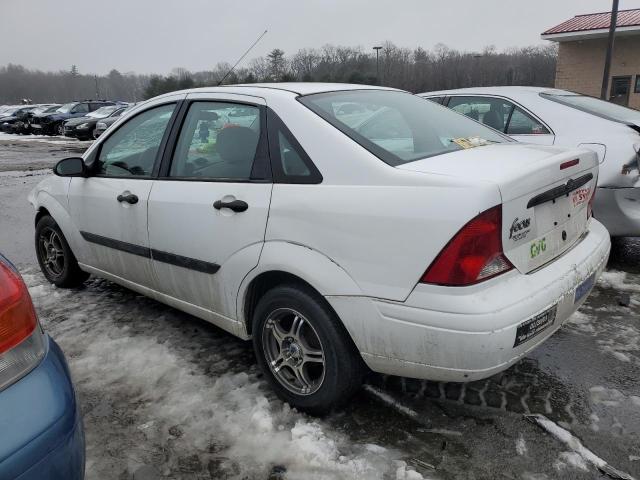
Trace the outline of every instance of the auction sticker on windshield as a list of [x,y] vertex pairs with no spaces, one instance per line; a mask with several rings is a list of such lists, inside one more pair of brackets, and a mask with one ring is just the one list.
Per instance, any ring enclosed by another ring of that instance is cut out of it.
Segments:
[[554,306],[522,323],[518,327],[516,333],[515,341],[513,346],[514,348],[531,339],[549,327],[554,322],[556,315],[557,305]]

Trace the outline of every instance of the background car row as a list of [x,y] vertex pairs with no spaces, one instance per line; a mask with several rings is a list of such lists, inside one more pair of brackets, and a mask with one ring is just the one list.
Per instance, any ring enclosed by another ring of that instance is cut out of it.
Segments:
[[[62,135],[83,140],[88,140],[94,138],[94,131],[99,121],[110,119],[109,125],[131,105],[127,103],[103,100],[86,100],[64,104],[48,104],[0,106],[0,131],[15,134]],[[98,134],[106,129],[106,125]]]

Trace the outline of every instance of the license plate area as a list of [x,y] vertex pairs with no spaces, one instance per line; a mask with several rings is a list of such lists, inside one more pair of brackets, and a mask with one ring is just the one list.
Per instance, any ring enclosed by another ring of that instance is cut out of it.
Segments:
[[554,323],[557,311],[557,305],[555,305],[541,313],[523,322],[518,326],[513,347],[515,348],[533,338],[545,330]]
[[574,298],[574,304],[577,303],[585,297],[593,287],[595,283],[595,273],[593,273],[576,288]]

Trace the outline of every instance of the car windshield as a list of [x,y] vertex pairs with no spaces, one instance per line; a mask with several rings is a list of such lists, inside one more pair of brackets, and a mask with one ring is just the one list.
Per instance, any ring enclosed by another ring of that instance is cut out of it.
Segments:
[[43,111],[43,113],[47,113],[57,111],[60,107],[60,105],[54,105],[52,106],[42,107]]
[[421,159],[454,151],[495,143],[511,142],[508,138],[485,126],[435,103],[405,92],[385,90],[356,90],[316,94],[299,97],[299,101],[389,165],[395,166]]
[[113,111],[120,107],[114,106],[104,106],[106,107],[102,107],[97,110],[86,115],[87,117],[96,118],[104,118],[108,117]]
[[56,110],[56,112],[63,113],[69,113],[73,107],[74,107],[75,103],[69,103],[63,105]]
[[585,112],[619,122],[628,123],[635,123],[640,122],[640,112],[632,109],[593,97],[569,92],[559,94],[547,92],[539,93],[542,98],[554,101]]

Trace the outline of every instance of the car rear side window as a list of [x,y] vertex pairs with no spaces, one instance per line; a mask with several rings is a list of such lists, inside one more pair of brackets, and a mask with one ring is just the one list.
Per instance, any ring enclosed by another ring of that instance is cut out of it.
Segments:
[[[495,143],[509,142],[508,138],[486,127],[428,101],[421,97],[400,91],[370,89],[332,92],[308,95],[299,97],[299,101],[389,165],[395,166],[420,159],[463,149]],[[344,104],[356,104],[359,108],[350,107],[345,109]]]
[[170,177],[207,179],[212,180],[226,179],[247,180],[251,178],[261,133],[260,107],[213,101],[193,102],[186,116],[174,152],[169,173]]
[[[301,183],[306,184],[317,183],[321,183],[322,176],[297,140],[278,116],[272,110],[268,110],[269,138],[269,147],[274,180],[279,183]],[[350,106],[345,110],[350,110]]]
[[149,177],[153,169],[161,142],[176,105],[174,103],[153,108],[143,112],[127,121],[119,128],[102,144],[98,158],[97,175],[123,177]]

